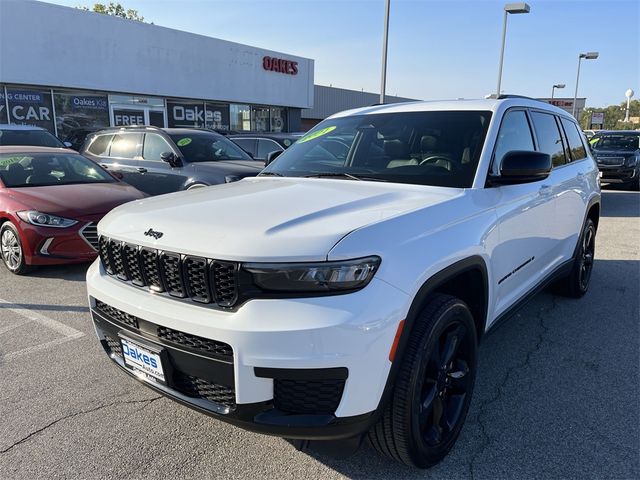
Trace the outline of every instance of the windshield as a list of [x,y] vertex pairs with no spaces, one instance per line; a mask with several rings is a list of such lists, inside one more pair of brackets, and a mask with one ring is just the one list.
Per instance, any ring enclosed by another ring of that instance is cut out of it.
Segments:
[[325,120],[287,149],[270,165],[263,171],[262,175],[325,177],[382,181],[463,188],[471,187],[489,123],[491,113],[484,111],[435,111],[431,112],[413,112],[358,115]]
[[625,134],[603,134],[594,136],[590,141],[591,148],[597,150],[616,150],[633,151],[640,148],[640,134],[635,134],[631,133]]
[[251,160],[251,157],[246,154],[241,148],[226,138],[216,134],[204,132],[190,132],[182,134],[169,134],[181,152],[187,162],[225,161],[226,160]]
[[77,154],[27,153],[12,153],[10,154],[0,154],[0,178],[6,187],[28,187],[73,184],[98,183],[110,183],[116,181],[113,177],[91,161]]
[[0,145],[15,145],[40,146],[60,148],[65,148],[64,144],[57,138],[47,131],[41,130],[0,130]]

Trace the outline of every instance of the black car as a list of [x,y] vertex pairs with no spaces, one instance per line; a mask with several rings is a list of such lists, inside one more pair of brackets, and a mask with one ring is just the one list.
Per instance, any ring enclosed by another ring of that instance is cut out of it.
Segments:
[[291,133],[245,133],[241,134],[230,134],[227,137],[240,146],[244,150],[250,154],[257,160],[265,161],[268,154],[275,151],[283,151],[304,135],[303,134]]
[[640,131],[601,131],[592,137],[589,142],[601,173],[602,183],[625,184],[634,190],[640,190]]
[[88,137],[82,149],[81,153],[99,163],[110,171],[120,174],[124,181],[151,195],[155,195],[236,181],[244,177],[257,175],[264,167],[264,162],[256,161],[238,146],[225,137],[210,130],[191,128],[161,128],[148,126],[111,127],[97,132]]

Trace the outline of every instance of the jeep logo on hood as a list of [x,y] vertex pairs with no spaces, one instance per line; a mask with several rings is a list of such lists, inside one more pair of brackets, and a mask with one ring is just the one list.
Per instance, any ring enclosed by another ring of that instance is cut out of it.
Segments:
[[155,231],[151,228],[145,232],[144,233],[145,236],[149,236],[152,237],[157,240],[158,239],[159,239],[163,236],[163,232]]

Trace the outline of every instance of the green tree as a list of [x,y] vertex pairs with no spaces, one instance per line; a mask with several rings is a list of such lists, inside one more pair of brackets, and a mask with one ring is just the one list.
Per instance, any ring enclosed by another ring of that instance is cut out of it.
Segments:
[[[611,105],[606,107],[592,108],[586,109],[581,113],[580,124],[583,128],[589,128],[590,126],[591,112],[604,112],[604,129],[613,130],[636,129],[640,127],[640,125],[629,122],[623,122],[626,110],[626,102],[622,102],[617,105]],[[632,100],[630,103],[630,117],[640,117],[640,100]]]
[[144,22],[144,17],[139,14],[137,10],[131,9],[126,9],[119,3],[110,2],[109,4],[95,3],[92,8],[86,7],[78,7],[79,9],[105,14],[142,22]]

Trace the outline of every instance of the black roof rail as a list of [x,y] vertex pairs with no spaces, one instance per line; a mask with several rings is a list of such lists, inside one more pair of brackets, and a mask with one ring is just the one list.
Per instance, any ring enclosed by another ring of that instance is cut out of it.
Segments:
[[531,100],[536,101],[543,103],[547,103],[543,101],[536,98],[531,97],[522,95],[510,94],[501,94],[496,97],[495,95],[492,95],[488,98],[501,99],[505,99],[514,98]]

